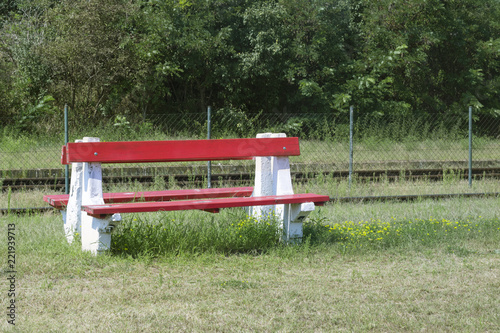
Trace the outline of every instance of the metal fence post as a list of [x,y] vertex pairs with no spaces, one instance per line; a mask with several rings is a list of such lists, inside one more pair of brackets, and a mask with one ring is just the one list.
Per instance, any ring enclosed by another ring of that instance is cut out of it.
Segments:
[[469,106],[469,173],[468,177],[469,183],[469,187],[472,187],[472,106]]
[[[211,108],[212,107],[208,106],[207,113],[207,139],[211,139]],[[208,161],[207,164],[207,187],[210,188],[211,188],[211,161]]]
[[[69,140],[68,135],[68,108],[67,104],[65,104],[64,109],[64,121],[65,141],[65,145],[67,145]],[[69,165],[65,165],[65,193],[68,194],[69,194]]]
[[351,187],[352,182],[353,164],[353,106],[350,106],[350,121],[349,130],[350,134],[349,141],[349,190]]

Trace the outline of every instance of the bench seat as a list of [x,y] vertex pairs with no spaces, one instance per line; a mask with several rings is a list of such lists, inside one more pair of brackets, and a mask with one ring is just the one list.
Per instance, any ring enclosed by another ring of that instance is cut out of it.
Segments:
[[217,212],[221,208],[260,206],[286,204],[296,204],[312,202],[318,206],[322,206],[325,202],[329,201],[329,196],[312,194],[307,194],[277,195],[272,196],[250,197],[221,198],[217,199],[156,202],[95,205],[83,205],[82,208],[88,215],[100,218],[117,213],[130,213],[185,210],[202,210],[212,212]]
[[[251,196],[254,187],[233,187],[231,188],[190,189],[154,191],[134,192],[103,193],[103,199],[105,203],[118,203],[144,201],[148,202],[153,201],[160,201],[183,200],[209,198],[247,197]],[[63,209],[67,206],[69,199],[69,194],[63,194],[61,195],[44,195],[43,200],[55,208],[59,209]]]

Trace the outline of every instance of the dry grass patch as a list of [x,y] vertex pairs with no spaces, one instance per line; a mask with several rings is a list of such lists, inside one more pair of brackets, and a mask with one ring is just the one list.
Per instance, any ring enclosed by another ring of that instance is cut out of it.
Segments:
[[307,255],[299,254],[295,257],[263,256],[192,258],[149,263],[108,260],[113,269],[88,267],[85,275],[51,274],[48,270],[44,275],[24,274],[22,278],[18,326],[25,331],[127,332],[196,331],[361,331],[365,330],[382,331],[495,331],[499,329],[498,309],[500,301],[498,295],[499,257],[485,252],[466,259],[440,252],[439,258],[430,254],[420,253],[410,256],[394,254],[350,256],[344,257],[325,251]]

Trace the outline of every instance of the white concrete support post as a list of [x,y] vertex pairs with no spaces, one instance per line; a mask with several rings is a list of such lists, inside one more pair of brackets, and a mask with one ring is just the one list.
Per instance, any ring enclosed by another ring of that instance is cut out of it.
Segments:
[[[101,218],[93,217],[82,211],[81,213],[82,221],[82,250],[91,252],[95,255],[110,249],[111,243],[111,233],[116,224],[120,219],[118,214]],[[95,205],[104,204],[102,186],[102,172],[100,163],[83,163],[83,178],[82,205]],[[99,138],[86,138],[82,141],[87,142],[99,142]]]
[[[280,195],[289,195],[294,194],[291,179],[289,158],[285,156],[257,157],[256,162],[255,183],[253,196]],[[266,216],[273,213],[276,217],[282,221],[283,237],[282,241],[289,242],[293,242],[300,241],[303,235],[302,230],[302,222],[310,212],[314,210],[314,203],[310,202],[311,203],[278,205],[273,206],[253,207],[252,211],[252,215],[258,218]],[[257,135],[257,138],[273,138],[286,137],[285,133],[263,133]]]
[[[73,242],[75,234],[81,235],[81,213],[82,191],[82,179],[83,163],[72,163],[72,168],[69,199],[66,209],[61,211],[63,217],[65,234],[67,239],[70,244]],[[82,140],[77,140],[74,142],[82,142]]]
[[[255,181],[254,190],[252,195],[253,197],[268,196],[273,195],[273,184],[272,161],[272,156],[265,156],[263,157],[255,157]],[[250,214],[258,219],[267,217],[274,212],[274,206],[255,206],[250,208]],[[270,138],[273,133],[262,133],[257,135],[257,138]]]
[[[303,236],[302,223],[309,213],[314,210],[314,203],[310,202],[311,203],[275,205],[275,213],[283,222],[283,241],[288,242],[300,242]],[[273,191],[274,195],[290,195],[294,194],[292,184],[289,158],[280,156],[278,157],[272,157],[273,187]],[[272,137],[286,137],[286,134],[282,133],[272,134]]]

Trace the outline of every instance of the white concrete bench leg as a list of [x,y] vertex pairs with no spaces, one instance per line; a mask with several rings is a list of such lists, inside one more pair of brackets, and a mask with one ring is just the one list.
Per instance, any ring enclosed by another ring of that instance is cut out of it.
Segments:
[[[293,189],[291,179],[290,166],[288,157],[256,157],[256,162],[255,183],[253,196],[282,195],[293,194]],[[253,216],[259,218],[267,216],[273,213],[276,217],[282,221],[283,236],[282,240],[285,242],[293,242],[300,241],[303,235],[302,230],[302,222],[310,212],[314,210],[314,203],[309,203],[280,205],[270,206],[252,207],[251,211]],[[285,133],[262,133],[257,135],[257,138],[269,138],[286,137]]]
[[[82,173],[83,163],[72,163],[72,168],[69,199],[66,209],[61,211],[63,217],[65,234],[68,242],[71,244],[74,239],[75,233],[81,234],[81,212],[82,190]],[[74,142],[82,142],[82,140],[77,140]]]
[[[111,243],[111,233],[117,223],[121,218],[119,214],[102,218],[98,218],[87,215],[88,213],[81,211],[82,251],[89,251],[95,255],[110,249]],[[82,183],[83,184],[81,205],[95,205],[104,204],[102,186],[102,171],[100,163],[83,163],[82,174],[83,174]],[[84,142],[98,142],[99,138],[84,138]]]
[[310,212],[314,211],[315,207],[313,201],[308,203],[296,204],[290,204],[284,205],[283,220],[283,240],[287,242],[300,242],[303,236],[303,220],[308,216]]

